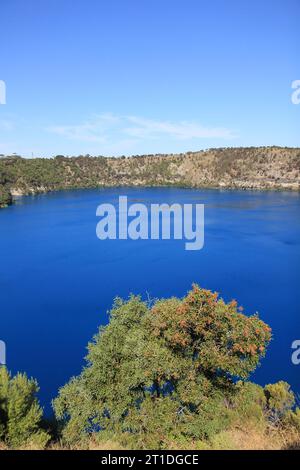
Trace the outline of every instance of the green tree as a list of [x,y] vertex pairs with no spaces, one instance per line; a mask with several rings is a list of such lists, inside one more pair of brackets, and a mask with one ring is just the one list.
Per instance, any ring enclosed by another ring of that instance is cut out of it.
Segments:
[[59,391],[59,397],[53,402],[56,415],[63,425],[63,435],[68,444],[84,439],[90,433],[101,429],[105,433],[112,433],[128,444],[136,447],[163,448],[175,436],[181,439],[200,439],[210,436],[226,427],[230,421],[235,405],[234,400],[241,387],[236,382],[236,378],[245,379],[254,370],[264,355],[271,336],[271,329],[255,315],[250,317],[245,316],[234,301],[226,303],[216,294],[196,286],[182,300],[175,298],[155,302],[154,306],[150,307],[138,297],[132,296],[127,302],[117,298],[110,314],[110,323],[101,329],[88,346],[87,365],[79,376],[74,378]]
[[272,384],[265,386],[264,390],[267,401],[267,404],[271,419],[275,422],[277,422],[283,418],[291,409],[295,403],[295,398],[294,394],[291,390],[289,384],[283,381],[279,381],[278,383]]
[[0,367],[0,439],[10,446],[16,448],[21,446],[32,445],[43,448],[46,444],[50,437],[41,427],[42,410],[38,403],[36,396],[38,389],[37,382],[33,379],[28,379],[26,375],[19,373],[12,377],[5,367]]
[[300,408],[298,407],[293,411],[294,410],[290,410],[285,414],[284,419],[284,424],[289,426],[291,425],[296,428],[296,430],[300,431]]
[[6,186],[2,186],[0,181],[0,208],[3,207],[5,207],[11,204],[12,202],[12,197],[10,192]]

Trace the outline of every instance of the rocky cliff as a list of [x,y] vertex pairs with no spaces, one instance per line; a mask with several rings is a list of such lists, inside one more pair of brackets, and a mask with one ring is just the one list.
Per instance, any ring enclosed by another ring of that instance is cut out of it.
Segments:
[[88,156],[70,157],[59,156],[49,159],[42,158],[28,159],[17,157],[5,157],[0,159],[0,206],[10,204],[11,196],[37,193],[62,189],[77,188],[121,186],[161,186],[172,185],[177,186],[251,189],[277,189],[300,190],[300,148],[265,147],[250,148],[220,148],[182,154],[150,155],[143,155],[128,157],[92,157]]

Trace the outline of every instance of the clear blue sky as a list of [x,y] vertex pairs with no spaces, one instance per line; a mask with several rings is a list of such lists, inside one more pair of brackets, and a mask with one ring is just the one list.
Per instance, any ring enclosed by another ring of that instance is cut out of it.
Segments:
[[42,0],[0,0],[0,79],[5,81],[7,90],[6,105],[0,105],[0,153],[16,152],[29,156],[48,156],[59,154],[75,155],[83,153],[111,155],[186,151],[219,146],[276,145],[300,146],[300,106],[291,103],[291,82],[300,78],[300,0]]

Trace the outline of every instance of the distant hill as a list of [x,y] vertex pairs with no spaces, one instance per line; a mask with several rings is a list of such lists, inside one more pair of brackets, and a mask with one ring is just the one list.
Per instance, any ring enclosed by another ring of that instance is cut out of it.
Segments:
[[62,189],[122,186],[178,186],[206,188],[277,189],[300,190],[300,148],[274,147],[250,147],[248,148],[222,148],[176,154],[143,155],[128,157],[92,157],[88,156],[70,157],[59,156],[49,159],[41,158],[25,159],[18,156],[4,157],[0,158],[0,207],[12,203],[12,196],[23,195]]

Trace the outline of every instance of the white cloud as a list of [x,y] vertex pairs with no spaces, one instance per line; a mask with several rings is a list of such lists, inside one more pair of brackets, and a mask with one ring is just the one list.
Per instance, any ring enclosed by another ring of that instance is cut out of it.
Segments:
[[235,136],[232,130],[225,128],[212,128],[206,127],[194,122],[185,121],[175,122],[153,120],[132,116],[126,117],[129,123],[135,125],[124,130],[130,135],[141,138],[158,136],[162,134],[166,135],[175,139],[220,138],[227,139],[234,138]]
[[204,126],[196,122],[184,121],[175,122],[156,120],[135,116],[119,116],[109,113],[106,114],[96,115],[91,119],[80,124],[50,126],[47,130],[58,135],[74,140],[85,142],[92,142],[104,144],[112,144],[119,147],[122,141],[136,143],[137,141],[158,139],[162,137],[166,137],[170,139],[179,140],[204,139],[209,138],[231,139],[237,137],[233,131],[229,129],[221,127],[210,127]]

